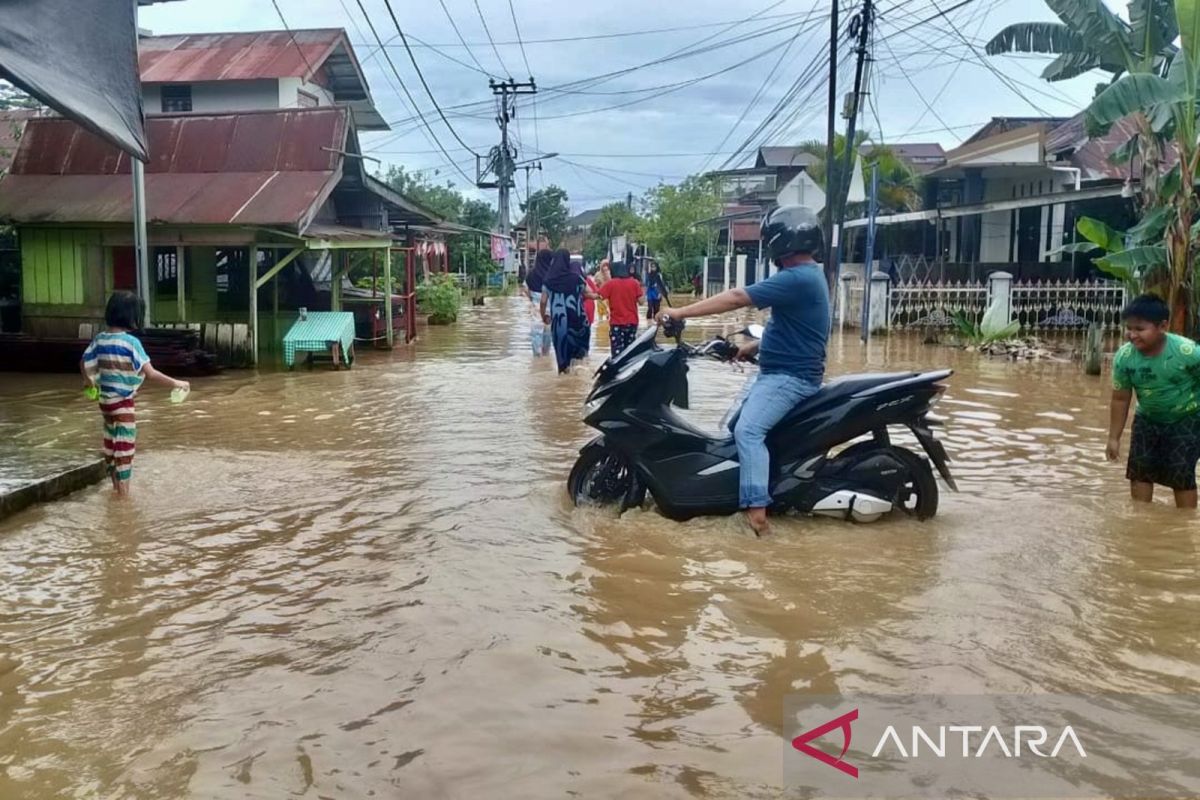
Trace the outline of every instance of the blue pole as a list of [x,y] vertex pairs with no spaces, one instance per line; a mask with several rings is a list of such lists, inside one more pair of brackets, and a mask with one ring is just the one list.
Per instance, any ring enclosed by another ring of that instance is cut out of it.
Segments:
[[862,341],[869,342],[870,334],[870,312],[871,280],[876,231],[878,176],[877,164],[872,166],[869,200],[867,236],[864,262],[864,296],[861,335]]

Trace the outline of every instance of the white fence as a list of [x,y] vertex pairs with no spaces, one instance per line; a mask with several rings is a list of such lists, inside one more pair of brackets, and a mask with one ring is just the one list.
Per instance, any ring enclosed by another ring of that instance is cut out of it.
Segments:
[[[897,329],[953,326],[956,316],[978,323],[991,305],[997,301],[1007,306],[1009,319],[1020,322],[1022,332],[1033,333],[1051,331],[1085,331],[1093,322],[1105,329],[1120,329],[1121,312],[1127,301],[1126,289],[1121,283],[1101,281],[1033,281],[1014,283],[1010,274],[1001,271],[991,274],[986,282],[935,282],[911,280],[894,283],[886,273],[877,272],[871,275],[871,292],[857,276],[845,277],[840,293],[841,325],[861,326],[863,299],[870,293],[875,329]],[[873,308],[878,303],[887,310]]]

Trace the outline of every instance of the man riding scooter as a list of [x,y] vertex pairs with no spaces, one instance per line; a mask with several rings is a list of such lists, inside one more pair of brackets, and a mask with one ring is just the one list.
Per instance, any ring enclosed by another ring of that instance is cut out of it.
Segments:
[[739,493],[740,507],[746,509],[748,521],[759,536],[770,531],[766,512],[772,501],[769,489],[770,459],[766,438],[770,430],[795,406],[818,391],[822,383],[830,321],[828,289],[821,265],[815,260],[823,254],[824,240],[818,216],[808,207],[793,205],[777,208],[761,223],[762,246],[779,270],[771,277],[745,288],[735,288],[693,304],[664,311],[660,319],[665,323],[724,313],[753,305],[760,309],[771,308],[771,316],[761,340],[742,348],[738,356],[745,358],[757,353],[761,373],[750,389],[735,426],[734,435],[741,467]]

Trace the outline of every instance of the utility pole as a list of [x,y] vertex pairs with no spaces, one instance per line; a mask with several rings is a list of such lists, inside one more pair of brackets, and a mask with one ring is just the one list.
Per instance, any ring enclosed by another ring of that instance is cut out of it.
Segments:
[[825,258],[825,270],[831,293],[836,289],[835,270],[832,257],[834,244],[834,194],[831,190],[834,184],[836,174],[835,153],[837,102],[837,85],[839,26],[839,0],[831,0],[830,23],[828,97],[826,163],[826,202],[824,228],[824,239],[827,244],[827,252]]
[[526,250],[522,261],[527,271],[530,267],[527,255],[530,241],[532,241],[535,252],[539,247],[540,243],[540,237],[535,223],[531,225],[533,218],[533,210],[536,206],[532,202],[530,190],[530,174],[532,170],[536,169],[540,172],[543,168],[541,161],[537,161],[525,165],[521,167],[525,172],[526,191],[525,195],[527,204],[526,213]]
[[[491,151],[486,171],[482,168],[477,157],[477,188],[495,188],[499,189],[498,214],[498,225],[501,235],[511,239],[510,192],[513,186],[516,150],[509,144],[508,125],[516,113],[516,98],[521,95],[533,95],[537,93],[537,85],[531,76],[529,82],[517,82],[510,78],[506,81],[489,80],[489,87],[497,100],[497,120],[501,133],[501,143]],[[497,179],[493,182],[483,180],[486,172],[493,173]],[[505,263],[506,272],[510,271],[511,263]]]
[[871,28],[874,20],[874,9],[872,0],[863,0],[862,11],[851,20],[850,31],[852,36],[857,36],[858,42],[856,49],[857,59],[853,91],[847,101],[847,129],[843,160],[835,180],[835,192],[833,199],[835,213],[833,219],[835,244],[831,247],[831,258],[827,260],[832,263],[835,285],[840,280],[841,268],[841,231],[844,221],[849,181],[851,177],[855,146],[856,124],[860,108],[864,68],[867,62]]

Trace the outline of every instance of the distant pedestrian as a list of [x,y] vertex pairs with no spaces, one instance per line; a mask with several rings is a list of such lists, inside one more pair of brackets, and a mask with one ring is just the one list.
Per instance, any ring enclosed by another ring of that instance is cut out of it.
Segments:
[[[606,258],[601,260],[593,276],[596,288],[596,291],[612,278],[611,268],[609,260]],[[610,314],[607,301],[600,299],[597,303],[597,318],[603,321],[609,319]]]
[[668,290],[656,263],[651,260],[646,271],[646,283],[645,292],[647,300],[647,318],[651,320],[657,319],[663,299],[667,296]]
[[693,275],[691,282],[693,287],[693,295],[697,298],[701,297],[703,293],[703,282],[701,274],[698,272]]
[[643,294],[641,284],[634,278],[629,275],[628,266],[619,260],[611,265],[612,278],[600,287],[600,294],[608,303],[610,310],[610,349],[612,358],[619,356],[637,336],[639,315],[638,310],[639,300]]
[[190,383],[171,378],[153,367],[140,340],[131,333],[140,328],[144,317],[144,305],[140,297],[128,291],[117,291],[108,300],[105,312],[106,329],[95,336],[84,353],[79,367],[88,388],[97,398],[103,419],[103,452],[107,472],[118,495],[128,495],[136,442],[135,397],[144,380],[148,379],[173,389],[190,391]]
[[1138,403],[1132,429],[1126,475],[1131,484],[1132,500],[1152,502],[1155,483],[1173,489],[1176,507],[1197,508],[1196,464],[1200,456],[1200,346],[1188,338],[1167,332],[1169,309],[1164,301],[1153,295],[1143,295],[1134,299],[1123,311],[1128,340],[1114,356],[1109,436],[1106,451],[1108,461],[1115,461],[1120,456],[1120,444],[1135,391]]
[[521,291],[530,300],[530,340],[532,352],[535,357],[548,355],[552,339],[549,327],[544,320],[541,308],[541,298],[544,288],[543,283],[551,265],[553,257],[552,252],[546,249],[537,251],[534,267],[530,270]]

